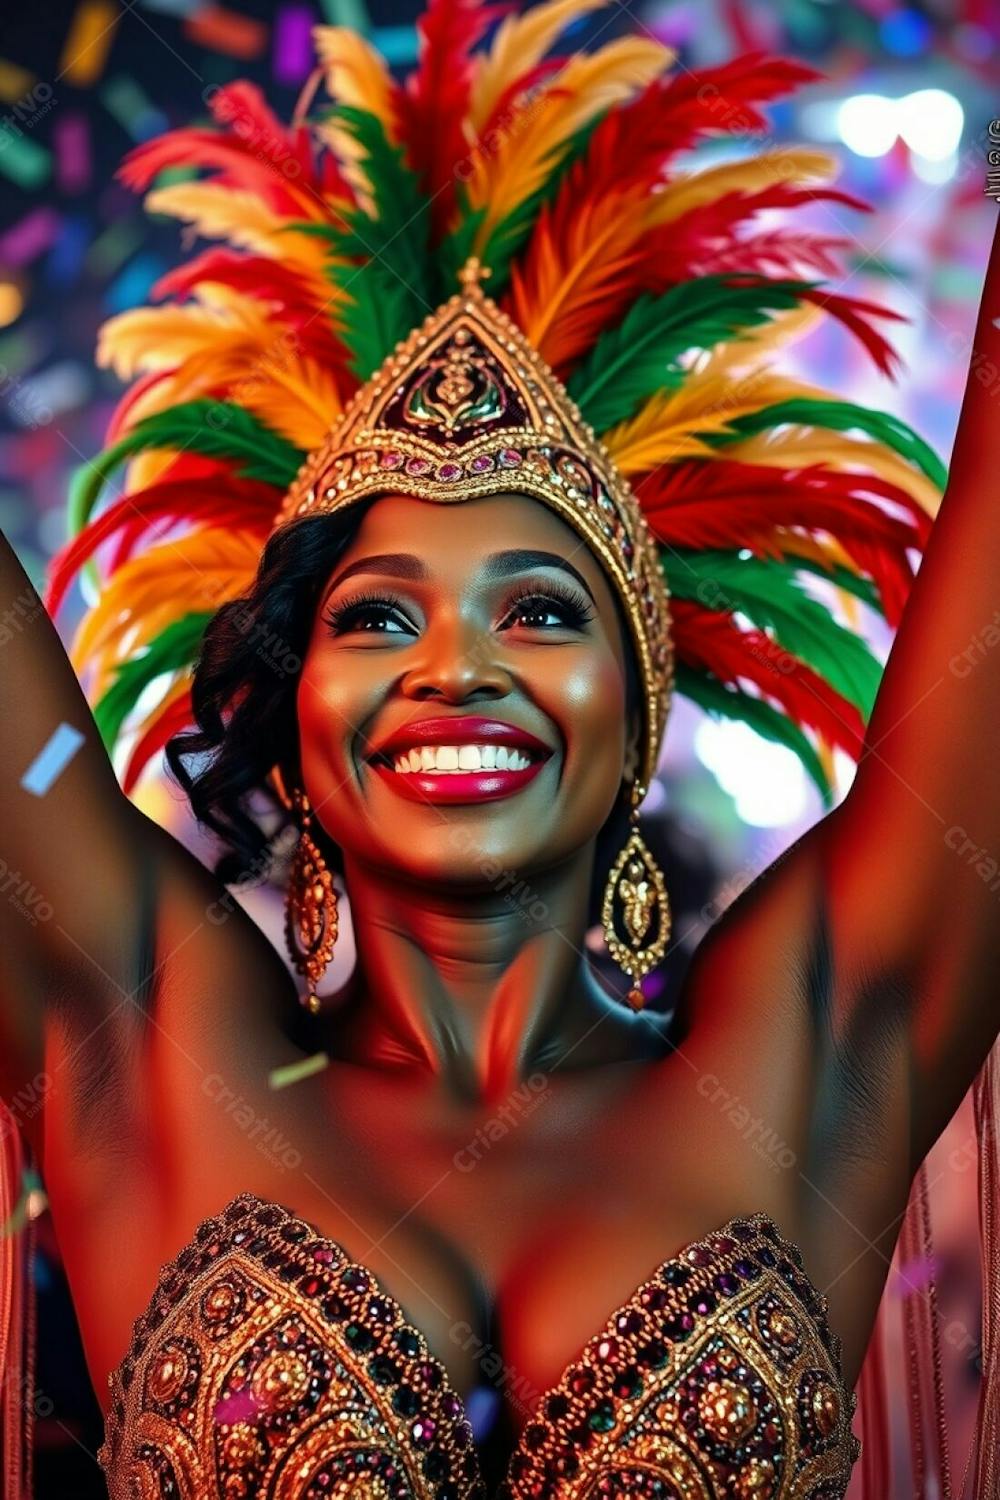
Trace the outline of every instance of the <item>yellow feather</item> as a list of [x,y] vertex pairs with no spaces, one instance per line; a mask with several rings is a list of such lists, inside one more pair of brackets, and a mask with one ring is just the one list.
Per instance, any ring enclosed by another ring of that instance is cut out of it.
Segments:
[[[147,211],[178,218],[190,224],[200,236],[210,239],[223,239],[233,245],[279,260],[323,283],[327,247],[313,236],[287,229],[287,216],[273,212],[252,193],[238,190],[221,190],[209,182],[189,181],[169,185],[149,192],[144,200]],[[312,208],[301,217],[319,222],[332,221],[338,205],[311,200]]]
[[691,210],[718,199],[729,192],[738,191],[748,194],[779,182],[804,182],[834,178],[839,170],[839,162],[832,154],[816,150],[790,148],[756,155],[742,160],[726,162],[668,183],[649,197],[646,220],[647,226],[658,226],[671,222]]
[[793,383],[781,381],[780,388],[768,371],[757,371],[736,382],[727,372],[717,372],[710,366],[689,376],[678,391],[656,393],[633,418],[608,431],[602,438],[619,468],[627,474],[647,472],[660,464],[692,457],[714,458],[717,450],[700,439],[699,434],[725,431],[735,419],[787,396]]
[[342,413],[343,405],[332,372],[311,358],[298,357],[294,367],[273,367],[268,375],[237,393],[239,403],[257,415],[272,428],[304,451],[311,451],[323,442],[333,424]]
[[[770,321],[746,330],[740,337],[714,345],[712,349],[699,354],[694,369],[717,374],[751,365],[774,354],[779,347],[792,344],[808,334],[826,315],[823,308],[813,302],[804,302],[800,305],[772,313]],[[798,394],[830,395],[816,388],[803,386]]]
[[939,491],[929,478],[893,450],[883,444],[867,439],[853,439],[839,433],[794,424],[748,437],[725,445],[724,457],[735,461],[784,467],[820,463],[825,463],[839,470],[868,470],[902,488],[930,515],[935,515],[941,499]]
[[477,236],[476,249],[482,249],[495,225],[546,181],[559,148],[595,115],[628,98],[658,77],[673,59],[674,53],[653,40],[624,36],[593,54],[578,54],[540,88],[539,93],[518,112],[494,149],[473,151],[473,170],[466,184],[471,209],[487,209]]
[[93,671],[92,696],[99,696],[108,687],[116,666],[147,644],[182,613],[218,609],[223,602],[243,595],[252,582],[260,556],[260,541],[249,533],[212,526],[154,546],[122,566],[104,584],[98,604],[84,616],[73,640],[71,658],[81,673],[85,665]]
[[313,28],[313,36],[319,58],[324,68],[327,90],[338,103],[365,110],[379,118],[389,140],[398,141],[398,130],[392,105],[392,77],[382,55],[359,33],[348,27],[328,25],[320,25]]
[[576,19],[607,4],[609,0],[545,0],[522,15],[508,15],[497,30],[489,50],[476,58],[476,69],[472,85],[468,121],[477,136],[489,118],[503,94],[516,80],[525,76],[544,58],[564,29]]
[[109,321],[102,330],[98,356],[100,363],[111,363],[122,379],[150,369],[177,367],[142,396],[129,411],[126,430],[153,413],[210,393],[219,394],[254,412],[304,450],[319,445],[343,407],[332,372],[299,353],[293,333],[285,337],[261,302],[224,285],[204,282],[196,290],[201,306],[133,309]]

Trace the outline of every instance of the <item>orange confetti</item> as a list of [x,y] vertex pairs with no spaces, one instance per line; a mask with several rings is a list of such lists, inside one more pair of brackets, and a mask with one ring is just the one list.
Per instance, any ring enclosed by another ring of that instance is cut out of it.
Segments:
[[263,23],[216,6],[207,6],[185,21],[184,30],[192,40],[205,47],[245,60],[259,56],[267,46],[267,26]]
[[122,12],[121,7],[108,0],[83,0],[76,10],[64,45],[57,81],[84,87],[91,86],[103,71],[118,20]]

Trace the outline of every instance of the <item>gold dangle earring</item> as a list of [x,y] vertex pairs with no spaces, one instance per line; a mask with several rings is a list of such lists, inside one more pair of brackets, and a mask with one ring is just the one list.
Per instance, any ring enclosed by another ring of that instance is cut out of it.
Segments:
[[[602,922],[607,946],[614,959],[633,982],[626,1001],[636,1011],[642,1010],[645,998],[639,983],[662,958],[669,938],[671,923],[670,907],[663,874],[643,840],[638,828],[639,808],[647,790],[634,780],[631,789],[630,834],[611,869],[605,889],[602,910]],[[619,935],[615,920],[616,905],[620,905],[624,921],[624,938]]]
[[323,973],[331,959],[338,931],[337,896],[331,873],[310,831],[312,812],[306,793],[297,788],[292,795],[292,804],[300,829],[300,836],[293,859],[286,893],[285,920],[286,942],[293,964],[306,981],[308,991],[301,1001],[312,1014],[320,1012],[321,1003],[316,991]]

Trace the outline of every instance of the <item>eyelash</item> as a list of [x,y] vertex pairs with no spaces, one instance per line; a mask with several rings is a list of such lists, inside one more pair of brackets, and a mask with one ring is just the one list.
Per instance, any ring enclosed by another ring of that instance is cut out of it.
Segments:
[[[582,629],[595,613],[583,594],[571,586],[553,581],[543,584],[525,582],[514,587],[506,600],[504,620],[516,606],[532,602],[558,605],[567,618],[565,623],[571,628]],[[371,610],[404,612],[404,604],[399,596],[391,593],[375,593],[363,592],[346,601],[330,606],[322,617],[334,633],[342,631],[357,617]]]

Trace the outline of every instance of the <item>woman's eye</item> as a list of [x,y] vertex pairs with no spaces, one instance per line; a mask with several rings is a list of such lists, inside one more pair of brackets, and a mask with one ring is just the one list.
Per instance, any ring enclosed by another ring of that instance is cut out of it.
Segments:
[[517,598],[511,606],[505,619],[520,621],[529,629],[544,629],[556,627],[581,629],[594,614],[583,597],[567,591],[564,595],[561,590],[550,593],[527,592]]
[[393,599],[367,596],[329,607],[323,617],[333,633],[340,634],[356,631],[375,634],[405,634],[411,629],[400,617],[400,602]]

